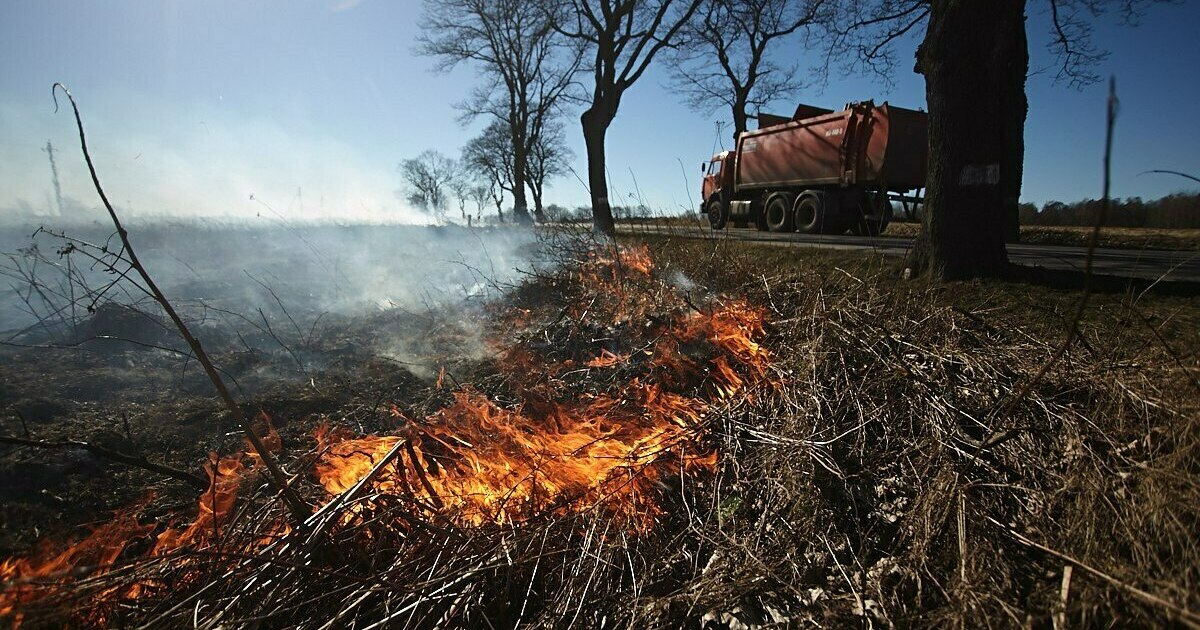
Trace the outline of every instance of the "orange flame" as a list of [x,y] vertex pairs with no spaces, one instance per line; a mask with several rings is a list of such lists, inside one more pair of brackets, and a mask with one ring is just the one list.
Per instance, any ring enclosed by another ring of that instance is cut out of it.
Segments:
[[[44,545],[29,556],[0,560],[0,618],[10,617],[15,628],[25,619],[19,607],[52,594],[78,577],[94,577],[105,574],[133,541],[152,532],[155,525],[139,525],[136,515],[140,510],[140,505],[120,513],[110,522],[97,528],[88,536],[59,550]],[[262,462],[256,455],[239,453],[219,458],[213,452],[205,468],[210,484],[198,500],[196,516],[186,528],[167,527],[157,535],[148,556],[162,556],[184,547],[205,548],[218,542],[224,527],[228,524],[243,477]],[[136,583],[127,587],[106,589],[92,596],[89,605],[81,607],[84,620],[94,625],[104,625],[104,609],[118,600],[136,598],[155,588],[151,584]],[[255,430],[269,450],[277,451],[280,447],[280,437],[265,414],[260,414],[255,423]],[[251,545],[266,546],[277,534],[266,534]]]
[[150,532],[154,527],[139,525],[132,510],[116,514],[112,521],[98,527],[82,540],[58,549],[45,544],[29,557],[0,560],[0,582],[5,586],[0,592],[0,618],[10,618],[14,627],[19,626],[24,616],[19,609],[19,605],[36,601],[56,591],[59,584],[69,582],[79,577],[101,575],[107,573],[131,541]]
[[150,555],[159,556],[187,545],[205,544],[219,538],[222,525],[226,523],[237,497],[244,471],[248,468],[253,468],[257,458],[251,459],[252,463],[247,467],[240,454],[231,457],[217,458],[216,453],[211,453],[211,462],[204,467],[210,480],[209,488],[203,493],[198,503],[198,514],[189,526],[181,530],[169,527],[159,534]]
[[[502,407],[475,392],[457,391],[453,404],[397,435],[329,440],[330,429],[322,427],[317,438],[328,449],[316,466],[316,477],[330,494],[344,493],[366,477],[398,443],[405,443],[398,456],[372,480],[374,492],[406,497],[415,505],[464,525],[511,524],[539,515],[578,512],[601,506],[648,527],[658,511],[652,501],[643,500],[663,474],[716,466],[716,452],[704,442],[703,419],[710,405],[704,399],[667,390],[662,383],[633,380],[613,394],[589,395],[569,402],[527,402],[513,411]],[[717,353],[708,362],[713,393],[726,399],[766,381],[771,354],[756,340],[764,335],[762,311],[733,300],[716,310],[681,317],[648,353],[652,371],[679,388],[700,375],[699,365],[680,351],[681,344],[705,343]],[[521,346],[504,354],[505,364],[518,374],[555,374],[561,366],[540,364],[537,356]],[[584,365],[600,369],[631,360],[629,355],[605,350]]]
[[658,387],[635,383],[630,386],[637,399],[624,401],[598,396],[578,406],[554,406],[546,416],[535,418],[501,408],[478,394],[457,392],[455,403],[430,417],[426,423],[404,436],[375,436],[341,441],[330,446],[328,455],[318,463],[316,471],[321,484],[332,494],[344,493],[366,475],[401,440],[409,441],[396,463],[374,481],[375,491],[406,496],[423,506],[441,511],[465,525],[513,523],[547,511],[558,513],[586,509],[614,493],[634,497],[659,475],[653,464],[668,463],[673,470],[716,463],[712,449],[693,444],[690,433],[700,424],[704,406],[699,401],[661,391]]

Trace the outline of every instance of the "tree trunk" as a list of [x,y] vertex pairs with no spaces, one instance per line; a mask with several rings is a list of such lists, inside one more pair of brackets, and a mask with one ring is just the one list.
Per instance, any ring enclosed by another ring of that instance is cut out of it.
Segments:
[[1026,108],[1024,89],[1028,61],[1024,20],[1024,0],[932,0],[925,39],[918,50],[916,71],[925,75],[929,113],[929,167],[922,236],[915,245],[912,265],[917,272],[928,272],[940,280],[1003,275],[1008,265],[1005,237],[1011,227],[1009,212],[1015,212],[1021,184],[1022,139]]
[[[514,138],[513,165],[512,169],[513,179],[512,185],[513,205],[513,221],[519,224],[527,224],[531,223],[525,191],[527,176],[527,155],[523,146],[517,146],[518,141]],[[519,141],[523,145],[523,140]]]
[[738,97],[732,108],[732,114],[734,126],[733,135],[734,146],[736,147],[738,139],[743,132],[747,131],[748,127],[748,118],[746,112],[746,98]]
[[498,222],[502,224],[505,222],[505,219],[503,211],[503,198],[501,197],[494,198],[497,211],[498,215]]
[[1004,80],[1013,87],[1007,92],[1008,100],[1004,107],[1007,117],[1005,121],[1006,149],[1005,161],[1001,162],[1001,167],[1013,176],[1002,180],[1007,222],[1005,238],[1007,243],[1017,243],[1020,239],[1020,199],[1023,182],[1024,140],[1024,131],[1028,110],[1028,102],[1025,89],[1029,60],[1027,38],[1022,11],[1019,33],[1014,32],[1011,53],[1013,57],[1012,62],[1003,68],[1005,75]]
[[540,224],[546,222],[542,200],[543,182],[536,181],[536,178],[531,178],[530,187],[530,192],[534,202],[534,217],[536,222]]
[[581,120],[588,162],[588,180],[592,204],[593,228],[596,232],[611,236],[615,234],[615,225],[609,200],[606,173],[605,141],[607,129],[613,117],[594,105],[581,115]]

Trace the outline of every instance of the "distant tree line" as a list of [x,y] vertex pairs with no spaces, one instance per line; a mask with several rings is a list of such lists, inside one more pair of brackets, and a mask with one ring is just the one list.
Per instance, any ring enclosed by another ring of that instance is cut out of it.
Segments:
[[[1105,225],[1115,227],[1186,229],[1200,229],[1200,193],[1177,193],[1154,200],[1145,201],[1139,197],[1112,200]],[[1020,224],[1025,225],[1060,226],[1090,226],[1097,222],[1103,207],[1102,200],[1086,199],[1071,203],[1050,200],[1040,208],[1030,203],[1021,203],[1020,208]]]
[[[550,204],[545,207],[545,217],[547,222],[581,222],[590,221],[592,217],[590,204],[570,208],[556,204]],[[616,205],[611,207],[614,218],[621,220],[634,219],[646,219],[661,216],[648,206],[643,204],[633,206]]]

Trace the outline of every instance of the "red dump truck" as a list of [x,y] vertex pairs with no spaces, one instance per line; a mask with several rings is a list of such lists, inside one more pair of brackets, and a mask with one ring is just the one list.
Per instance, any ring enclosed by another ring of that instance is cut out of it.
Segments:
[[892,201],[902,203],[906,212],[921,199],[915,193],[924,187],[927,161],[927,113],[867,101],[849,104],[838,112],[800,104],[792,118],[759,115],[759,129],[741,133],[735,150],[719,153],[702,166],[705,173],[702,184],[703,209],[713,229],[723,229],[729,222],[740,228],[752,225],[763,231],[838,234],[851,230],[863,235],[878,235],[892,218]]

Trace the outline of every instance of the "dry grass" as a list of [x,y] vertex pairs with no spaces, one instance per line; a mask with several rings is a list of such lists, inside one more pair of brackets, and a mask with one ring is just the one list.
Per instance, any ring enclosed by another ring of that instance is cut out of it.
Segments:
[[[1082,321],[1083,337],[1021,400],[1013,399],[1060,344],[1077,294],[1010,283],[900,284],[882,261],[861,256],[787,252],[760,247],[729,248],[714,256],[697,245],[666,242],[661,254],[712,287],[740,287],[774,312],[773,345],[792,377],[781,399],[736,421],[730,435],[731,469],[722,480],[732,509],[720,528],[724,548],[747,550],[724,558],[728,569],[707,577],[701,608],[723,610],[804,610],[816,621],[865,615],[900,625],[1047,625],[1060,613],[1074,625],[1160,625],[1168,620],[1190,626],[1199,622],[1200,553],[1194,533],[1200,511],[1197,385],[1200,309],[1193,298],[1098,295]],[[1073,581],[1064,588],[1063,571],[1073,566]]]
[[[413,493],[378,493],[368,484],[290,535],[255,543],[284,517],[284,507],[261,486],[247,488],[215,545],[141,560],[134,549],[109,572],[73,580],[24,610],[31,625],[101,620],[119,625],[308,627],[732,627],[745,625],[1049,626],[1057,614],[1073,626],[1200,624],[1200,552],[1194,539],[1200,510],[1196,351],[1199,309],[1191,298],[1099,295],[1085,316],[1081,339],[1035,383],[1029,383],[1057,347],[1077,295],[1024,285],[899,283],[880,259],[857,255],[660,239],[651,242],[658,265],[649,280],[584,289],[570,249],[560,273],[530,278],[503,306],[524,313],[522,326],[508,330],[532,356],[595,356],[599,339],[621,354],[652,342],[662,321],[741,298],[766,308],[771,371],[758,387],[707,402],[696,439],[717,447],[721,456],[716,473],[660,476],[652,487],[661,512],[649,527],[630,527],[628,516],[605,509],[547,511],[516,524],[463,526],[447,514],[414,506]],[[589,395],[653,376],[644,363],[634,362],[562,374],[556,392]],[[502,365],[479,371],[478,386],[500,401],[521,399],[528,384]],[[313,451],[288,463],[296,471],[320,455]],[[102,618],[86,605],[107,595]],[[137,584],[142,597],[111,597]],[[712,350],[688,349],[696,361]],[[311,498],[320,490],[308,481],[304,492]]]
[[[1132,228],[1106,227],[1101,232],[1099,246],[1105,248],[1143,250],[1200,251],[1200,229]],[[1028,244],[1061,245],[1087,247],[1092,228],[1087,226],[1046,226],[1026,225],[1021,227],[1021,243]],[[708,229],[707,219],[703,217],[656,217],[654,218],[625,220],[619,223],[629,225],[652,224],[659,227],[671,226],[683,229]],[[882,236],[900,238],[915,238],[920,230],[920,223],[891,222]]]
[[[1099,245],[1103,248],[1193,251],[1200,250],[1200,229],[1127,228],[1107,227],[1101,231]],[[1021,242],[1027,244],[1063,245],[1087,247],[1092,228],[1084,226],[1041,226],[1027,225],[1021,227]],[[914,238],[920,230],[920,224],[895,222],[889,225],[883,236]]]

